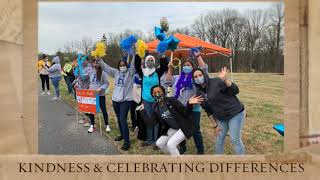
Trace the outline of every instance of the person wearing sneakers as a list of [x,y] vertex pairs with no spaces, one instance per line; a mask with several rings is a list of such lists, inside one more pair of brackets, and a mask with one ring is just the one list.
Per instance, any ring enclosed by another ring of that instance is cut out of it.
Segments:
[[130,68],[128,70],[128,65],[127,61],[120,60],[118,64],[118,68],[112,68],[107,64],[99,57],[98,62],[103,71],[104,71],[110,76],[114,78],[114,89],[113,93],[112,100],[114,111],[117,117],[120,132],[120,136],[115,139],[115,141],[120,141],[124,139],[124,143],[121,148],[121,149],[126,151],[129,150],[130,146],[129,131],[127,119],[128,113],[129,112],[132,99],[132,91],[133,87],[134,79],[135,68],[134,63],[136,59],[140,59],[139,55],[135,55],[132,60]]
[[[75,88],[73,89],[89,89],[90,83],[90,75],[93,70],[88,60],[88,57],[86,57],[82,64],[83,70],[83,72],[82,76],[81,73],[79,71],[79,67],[76,67],[76,69],[74,72],[74,74],[76,78],[75,83]],[[84,124],[85,127],[89,127],[90,126],[90,122],[86,117],[90,116],[88,115],[90,114],[85,113],[82,120],[79,120],[78,124]]]
[[[51,64],[48,60],[48,56],[44,54],[43,54],[41,59],[38,62],[38,71],[40,75],[41,83],[42,87],[42,91],[41,95],[46,95],[44,94],[50,95],[50,91],[49,76],[48,68],[50,68]],[[47,91],[45,91],[45,86],[47,89]]]
[[[181,102],[182,104],[187,105],[189,98],[195,95],[197,91],[196,87],[192,80],[192,70],[198,67],[202,69],[206,73],[208,73],[208,65],[204,61],[201,56],[200,50],[196,50],[198,51],[193,52],[192,56],[194,60],[188,60],[190,59],[185,60],[182,64],[182,72],[178,75],[173,75],[174,68],[170,63],[169,68],[166,78],[167,84],[171,84],[173,96]],[[196,126],[196,130],[193,136],[194,143],[197,149],[197,154],[204,154],[204,147],[202,134],[200,128],[201,110],[201,106],[196,103],[193,107],[191,115],[193,120],[195,121]],[[180,153],[182,154],[186,152],[186,146],[184,140],[180,145]],[[198,64],[194,64],[195,59]]]
[[[102,71],[102,70],[100,66],[95,59],[93,63],[94,70],[90,75],[90,85],[89,89],[95,90],[95,91],[99,96],[99,104],[101,111],[102,111],[106,129],[104,129],[108,132],[111,131],[109,126],[108,119],[108,114],[106,108],[106,103],[105,92],[109,85],[107,72]],[[94,114],[89,114],[89,116],[91,124],[89,130],[88,128],[88,133],[91,133],[95,131],[95,118]]]
[[56,100],[60,98],[59,83],[61,79],[61,69],[60,60],[59,56],[55,56],[52,61],[53,63],[53,65],[49,68],[47,68],[47,69],[49,73],[49,78],[50,78],[55,90],[55,97],[52,98],[52,100]]

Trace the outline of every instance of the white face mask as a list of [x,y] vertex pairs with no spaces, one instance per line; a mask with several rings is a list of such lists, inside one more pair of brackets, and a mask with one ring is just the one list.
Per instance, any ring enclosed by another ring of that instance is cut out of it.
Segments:
[[122,66],[122,67],[119,68],[120,72],[126,72],[127,71],[127,67]]

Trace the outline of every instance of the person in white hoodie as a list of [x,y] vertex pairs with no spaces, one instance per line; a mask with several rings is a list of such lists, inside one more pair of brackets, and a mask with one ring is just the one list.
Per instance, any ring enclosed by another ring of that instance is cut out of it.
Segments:
[[52,61],[53,63],[53,64],[49,69],[48,67],[49,77],[50,78],[55,90],[55,97],[52,98],[52,100],[56,100],[59,99],[60,95],[59,87],[59,83],[61,79],[61,71],[60,58],[57,56],[55,56]]

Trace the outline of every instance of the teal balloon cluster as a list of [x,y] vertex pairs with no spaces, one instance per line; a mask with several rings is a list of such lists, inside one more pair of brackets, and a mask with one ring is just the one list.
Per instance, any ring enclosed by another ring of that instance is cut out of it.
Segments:
[[156,26],[155,29],[155,35],[160,42],[159,43],[157,47],[157,52],[161,54],[165,53],[168,49],[169,50],[173,51],[178,48],[177,47],[180,41],[181,40],[177,39],[174,35],[171,35],[167,38],[164,32],[165,32],[164,30],[159,27]]

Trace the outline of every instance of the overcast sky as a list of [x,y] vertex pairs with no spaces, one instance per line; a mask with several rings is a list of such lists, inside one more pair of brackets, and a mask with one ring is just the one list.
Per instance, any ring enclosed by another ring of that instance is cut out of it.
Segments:
[[127,29],[134,30],[140,30],[146,33],[153,33],[154,26],[159,26],[159,21],[161,17],[167,17],[169,23],[169,27],[173,29],[180,27],[190,26],[200,14],[205,14],[209,11],[214,10],[220,10],[226,8],[232,8],[241,11],[248,9],[263,9],[270,8],[275,2],[257,2],[238,3],[230,2],[185,2],[137,2],[101,3],[74,2],[70,3],[56,2],[39,2],[38,25],[38,47],[39,52],[51,54],[55,53],[59,48],[63,48],[66,41],[79,40],[85,36],[90,37],[94,40],[100,40],[103,33],[115,32],[122,32]]

